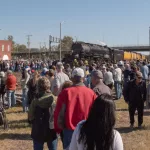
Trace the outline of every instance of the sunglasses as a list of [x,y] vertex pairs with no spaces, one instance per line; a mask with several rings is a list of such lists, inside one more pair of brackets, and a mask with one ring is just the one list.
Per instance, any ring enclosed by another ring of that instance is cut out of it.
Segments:
[[142,79],[142,77],[137,77],[138,79]]

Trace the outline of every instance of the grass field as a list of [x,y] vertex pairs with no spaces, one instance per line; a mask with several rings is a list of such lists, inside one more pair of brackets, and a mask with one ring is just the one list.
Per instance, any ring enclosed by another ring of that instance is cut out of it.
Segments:
[[[30,137],[31,128],[27,122],[27,114],[23,113],[22,112],[22,108],[19,106],[7,110],[7,117],[9,121],[9,129],[8,131],[4,131],[1,126],[0,131],[0,150],[32,150],[32,140]],[[140,129],[136,128],[132,131],[129,127],[129,123],[128,112],[127,110],[126,112],[127,106],[122,99],[118,101],[116,101],[116,106],[118,110],[122,109],[123,111],[117,111],[116,114],[117,121],[116,125],[116,129],[121,133],[123,140],[125,150],[150,150],[150,116],[149,118],[150,112],[146,111],[144,115],[144,125],[143,129],[139,130]],[[58,149],[58,150],[62,150],[61,142],[59,140]],[[47,149],[45,143],[45,150]]]

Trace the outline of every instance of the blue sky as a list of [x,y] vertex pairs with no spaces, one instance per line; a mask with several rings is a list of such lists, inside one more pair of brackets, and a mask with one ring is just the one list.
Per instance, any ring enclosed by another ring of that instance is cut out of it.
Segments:
[[123,0],[125,1],[117,0],[53,0],[0,0],[0,29],[2,29],[0,32],[0,39],[7,38],[8,35],[13,35],[16,42],[26,44],[27,39],[26,36],[28,34],[32,34],[31,41],[31,47],[39,47],[39,42],[46,42],[48,47],[48,35],[50,34],[54,36],[59,37],[59,24],[62,20],[66,22],[62,25],[62,35],[71,35],[74,39],[75,35],[78,39],[86,42],[97,43],[98,40],[103,41],[111,46],[116,45],[127,45],[148,44],[148,29],[150,25],[150,1],[146,0]]

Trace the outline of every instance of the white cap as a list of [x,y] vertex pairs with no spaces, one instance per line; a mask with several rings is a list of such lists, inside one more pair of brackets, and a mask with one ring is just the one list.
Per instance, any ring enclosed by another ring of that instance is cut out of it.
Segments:
[[124,62],[120,61],[119,60],[118,65],[123,65],[123,63]]
[[106,66],[102,65],[104,66],[101,68],[106,69]]
[[27,71],[31,70],[30,69],[30,67],[28,67],[24,70]]
[[72,77],[77,76],[82,77],[82,79],[85,75],[84,74],[84,70],[80,68],[75,68],[72,73]]

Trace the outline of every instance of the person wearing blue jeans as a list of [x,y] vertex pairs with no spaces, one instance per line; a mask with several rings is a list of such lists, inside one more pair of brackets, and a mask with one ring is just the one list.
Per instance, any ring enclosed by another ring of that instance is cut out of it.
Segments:
[[30,69],[28,66],[26,66],[23,72],[22,81],[21,79],[22,93],[22,100],[23,112],[27,112],[28,110],[28,85],[27,85],[30,79],[30,73],[29,75]]
[[[55,140],[48,142],[47,141],[47,145],[49,150],[57,150],[57,144],[58,140],[56,138]],[[44,142],[40,143],[34,140],[33,139],[33,144],[34,150],[43,150],[43,148]]]
[[27,112],[28,110],[28,88],[24,88],[22,91],[22,100],[23,112]]
[[15,92],[17,84],[17,82],[16,78],[13,74],[11,70],[8,70],[7,72],[6,85],[7,97],[9,108],[12,106],[14,106],[16,103]]
[[116,99],[120,99],[122,95],[121,81],[115,81],[114,84],[116,95]]
[[73,130],[65,129],[63,131],[63,143],[64,149],[67,149],[69,146],[71,142],[72,136],[74,131]]
[[9,108],[14,106],[16,103],[15,90],[7,90],[7,95]]

